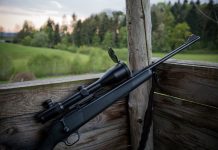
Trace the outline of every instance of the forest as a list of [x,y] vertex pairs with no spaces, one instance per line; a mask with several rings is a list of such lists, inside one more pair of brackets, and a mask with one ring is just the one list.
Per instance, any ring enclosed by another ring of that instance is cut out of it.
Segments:
[[[22,28],[14,40],[15,43],[20,43],[28,46],[45,47],[66,50],[71,51],[75,51],[77,47],[86,46],[90,46],[99,47],[105,49],[109,47],[118,48],[127,48],[127,30],[126,25],[127,19],[125,13],[118,11],[113,11],[109,12],[102,12],[98,14],[94,14],[82,21],[77,18],[76,14],[73,14],[71,24],[72,32],[69,32],[69,26],[62,24],[63,25],[55,24],[51,18],[48,18],[47,22],[37,31],[29,21],[25,21]],[[169,3],[160,3],[152,5],[151,9],[152,27],[152,47],[153,51],[162,52],[166,52],[174,48],[183,42],[186,37],[192,33],[201,36],[201,41],[192,48],[196,52],[203,50],[211,53],[218,52],[218,4],[211,0],[207,3],[202,3],[198,0],[196,2],[185,0],[182,2],[179,1],[173,4]]]
[[[74,12],[71,18],[71,24],[57,24],[49,17],[40,29],[36,29],[31,22],[25,21],[21,30],[16,35],[12,43],[0,43],[0,83],[8,81],[13,82],[23,81],[23,76],[31,77],[28,81],[38,78],[89,73],[103,72],[114,65],[107,55],[107,51],[108,47],[112,47],[120,59],[126,62],[128,61],[127,38],[127,28],[126,24],[128,19],[124,13],[120,11],[105,11],[98,14],[94,14],[84,20],[80,20]],[[193,33],[197,35],[201,36],[201,40],[184,52],[176,56],[175,59],[198,61],[218,62],[218,3],[215,3],[211,0],[207,3],[202,3],[198,0],[195,2],[185,0],[184,2],[168,3],[159,3],[151,6],[152,32],[152,57],[163,57],[164,54],[175,48],[186,40],[187,36]],[[66,18],[63,15],[63,20]]]

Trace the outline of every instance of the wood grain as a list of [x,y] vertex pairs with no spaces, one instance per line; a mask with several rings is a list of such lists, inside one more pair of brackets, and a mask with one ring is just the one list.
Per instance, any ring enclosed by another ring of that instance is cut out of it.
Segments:
[[[151,28],[150,5],[150,0],[126,0],[126,7],[128,35],[129,62],[130,68],[133,72],[138,71],[148,66],[151,61]],[[148,97],[151,85],[151,82],[146,82],[135,90],[129,94],[129,108],[130,124],[131,142],[133,150],[137,150],[141,137],[142,127],[145,111],[147,107]],[[147,144],[146,150],[153,150],[153,139],[149,138]],[[152,132],[149,133],[152,134]]]
[[171,150],[175,149],[181,150],[185,149],[190,150],[202,149],[203,150],[217,150],[218,144],[218,108],[209,107],[204,105],[198,104],[191,102],[182,100],[177,98],[159,94],[155,94],[154,98],[155,102],[154,109],[154,131],[155,145],[155,149],[160,150]]
[[166,63],[158,67],[157,71],[158,75],[160,88],[159,87],[159,92],[164,93],[178,97],[186,99],[200,103],[213,106],[218,107],[218,65],[216,66],[204,66],[191,65],[191,63],[187,64],[181,63],[181,65],[178,61],[178,63],[171,64],[173,63]]
[[[89,80],[69,81],[66,82],[62,80],[62,82],[54,83],[49,84],[49,83],[38,85],[32,84],[32,86],[24,86],[17,88],[12,84],[9,86],[3,87],[0,91],[0,107],[1,105],[0,114],[0,149],[26,149],[31,150],[36,148],[41,140],[43,140],[43,133],[50,125],[52,121],[45,124],[36,123],[34,119],[35,114],[42,109],[41,103],[46,99],[51,98],[55,101],[60,101],[71,95],[76,92],[77,87],[80,85],[85,85],[95,80],[91,79]],[[111,148],[116,148],[120,149],[124,148],[129,147],[128,138],[128,122],[127,103],[126,98],[124,98],[118,101],[110,107],[80,128],[79,132],[81,133],[81,141],[77,143],[78,144],[70,148],[61,144],[57,147],[60,149],[81,149],[89,149],[96,148],[94,149]],[[103,92],[98,92],[96,95],[97,97],[101,95],[110,88],[108,87],[103,89]]]

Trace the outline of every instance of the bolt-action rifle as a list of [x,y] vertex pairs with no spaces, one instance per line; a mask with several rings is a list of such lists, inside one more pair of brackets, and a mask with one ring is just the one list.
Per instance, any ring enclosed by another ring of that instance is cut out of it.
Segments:
[[[112,60],[117,63],[115,66],[110,69],[99,79],[95,82],[91,84],[86,87],[81,87],[77,93],[71,96],[62,102],[54,103],[50,100],[45,103],[45,110],[37,114],[36,117],[37,120],[43,123],[53,118],[58,116],[58,119],[54,120],[51,124],[47,133],[47,136],[39,146],[38,150],[52,150],[58,142],[64,141],[66,145],[71,145],[78,141],[79,139],[78,129],[90,120],[110,106],[120,98],[126,95],[144,82],[148,80],[152,77],[154,68],[173,56],[183,50],[197,41],[201,38],[195,35],[191,35],[185,43],[168,54],[166,56],[150,65],[131,76],[130,71],[127,66],[124,62],[119,61],[112,49],[109,49],[109,54]],[[92,94],[106,86],[114,83],[119,83],[116,87],[106,93],[98,98],[92,98]],[[76,140],[70,143],[67,139],[70,136],[74,134],[76,135]]]

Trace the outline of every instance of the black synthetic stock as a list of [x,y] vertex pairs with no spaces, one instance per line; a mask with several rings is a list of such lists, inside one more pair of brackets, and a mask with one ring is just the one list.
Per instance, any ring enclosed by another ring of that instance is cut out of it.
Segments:
[[[52,123],[53,124],[51,130],[48,132],[52,135],[51,138],[49,134],[49,136],[48,140],[46,139],[40,148],[50,150],[51,146],[47,147],[46,145],[49,143],[53,146],[65,139],[72,133],[76,131],[79,128],[104,110],[116,101],[121,97],[125,95],[137,87],[152,76],[152,71],[150,70],[146,70],[136,75],[117,87],[113,89],[104,95],[90,103],[85,106],[79,110],[74,112],[69,113],[60,120],[56,122]],[[60,128],[61,120],[64,120],[65,127],[69,127],[69,131],[68,133],[64,132],[64,127],[62,124],[62,128]],[[54,138],[53,136],[58,136]]]

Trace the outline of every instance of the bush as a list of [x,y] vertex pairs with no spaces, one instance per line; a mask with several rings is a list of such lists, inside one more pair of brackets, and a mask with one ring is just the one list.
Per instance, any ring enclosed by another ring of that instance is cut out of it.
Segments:
[[60,75],[69,74],[71,69],[71,65],[70,61],[66,60],[62,57],[55,55],[49,57],[49,56],[42,55],[38,55],[33,57],[28,61],[28,66],[30,70],[31,71],[38,77],[43,77],[47,76]]
[[68,50],[66,49],[68,48],[66,44],[60,43],[59,43],[53,47],[56,49],[64,50]]
[[23,45],[30,46],[31,44],[32,38],[30,36],[26,36],[21,42]]
[[95,48],[84,46],[83,46],[79,47],[79,49],[77,51],[78,53],[85,54],[87,55],[91,53],[91,51]]
[[97,50],[92,50],[90,54],[90,57],[88,63],[89,67],[89,71],[92,72],[101,72],[106,70],[112,66],[114,64],[112,60],[110,60],[110,59],[106,52],[104,51],[103,51],[96,49]]
[[72,63],[71,64],[71,73],[75,74],[79,74],[86,73],[89,71],[88,66],[89,68],[88,64],[85,63],[80,60],[82,60],[80,55],[76,54],[76,55]]
[[48,36],[45,32],[41,31],[40,32],[36,32],[34,35],[32,40],[31,43],[32,46],[41,47],[47,47],[48,45],[49,40]]
[[127,61],[128,59],[128,49],[126,48],[121,48],[119,49],[114,49],[115,52],[118,57],[118,59],[122,60],[123,61]]
[[5,81],[5,80],[9,80],[12,75],[13,75],[14,71],[14,66],[12,60],[9,56],[5,55],[0,55],[0,69],[1,67],[0,76],[0,80]]
[[67,49],[67,51],[69,51],[73,53],[76,53],[78,49],[76,46],[70,45],[72,46],[68,46]]

